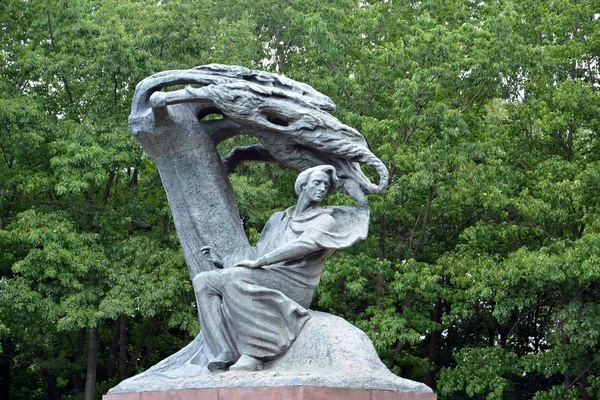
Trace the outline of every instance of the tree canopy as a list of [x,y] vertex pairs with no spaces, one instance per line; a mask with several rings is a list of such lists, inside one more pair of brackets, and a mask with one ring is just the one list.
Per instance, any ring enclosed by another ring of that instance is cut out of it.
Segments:
[[[0,399],[94,399],[123,379],[145,369],[184,346],[199,330],[188,274],[157,169],[131,136],[126,123],[136,83],[155,72],[213,63],[232,64],[279,73],[311,85],[337,103],[336,118],[361,132],[390,171],[390,187],[384,194],[371,196],[370,239],[329,259],[312,308],[341,315],[368,333],[382,359],[394,373],[430,384],[442,399],[595,399],[600,397],[600,95],[600,8],[596,0],[395,1],[151,0],[2,0],[0,12]],[[248,237],[253,243],[272,212],[293,204],[293,173],[268,164],[242,164],[230,176]],[[224,155],[235,145],[254,143],[250,138],[238,137],[219,146]],[[351,198],[337,193],[329,201],[333,204],[352,204]]]

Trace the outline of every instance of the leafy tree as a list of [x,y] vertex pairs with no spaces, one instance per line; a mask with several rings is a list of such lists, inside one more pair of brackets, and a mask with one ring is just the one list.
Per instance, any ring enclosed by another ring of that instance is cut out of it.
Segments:
[[[599,339],[600,243],[598,192],[600,186],[598,5],[590,0],[405,1],[193,1],[4,0],[0,5],[0,369],[0,399],[97,397],[117,382],[152,365],[183,346],[198,331],[191,289],[157,171],[129,134],[126,121],[135,84],[155,72],[217,62],[270,70],[310,84],[336,101],[338,118],[361,131],[391,170],[391,186],[385,194],[371,198],[371,234],[368,240],[330,259],[312,306],[344,316],[368,333],[385,363],[396,373],[431,384],[441,399],[594,399],[600,395]],[[240,165],[231,177],[248,236],[255,241],[271,212],[293,204],[293,174],[269,165]],[[235,144],[250,144],[249,139],[240,137],[221,145],[224,154]],[[350,204],[348,197],[336,194],[330,203]]]

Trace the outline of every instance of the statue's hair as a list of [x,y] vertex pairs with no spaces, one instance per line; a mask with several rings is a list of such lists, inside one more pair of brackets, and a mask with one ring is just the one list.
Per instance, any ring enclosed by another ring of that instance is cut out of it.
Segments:
[[324,172],[329,176],[330,180],[330,185],[328,191],[328,195],[332,193],[336,190],[338,186],[339,180],[336,174],[336,168],[330,165],[319,165],[305,170],[300,173],[297,178],[295,184],[294,188],[297,196],[300,196],[303,188],[308,182],[312,174],[317,171]]

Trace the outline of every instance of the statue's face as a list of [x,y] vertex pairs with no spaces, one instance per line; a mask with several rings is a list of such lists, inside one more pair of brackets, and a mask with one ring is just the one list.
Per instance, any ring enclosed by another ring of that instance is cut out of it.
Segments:
[[327,195],[331,184],[329,175],[320,171],[316,171],[311,174],[307,183],[304,187],[304,191],[309,199],[314,202],[320,203]]

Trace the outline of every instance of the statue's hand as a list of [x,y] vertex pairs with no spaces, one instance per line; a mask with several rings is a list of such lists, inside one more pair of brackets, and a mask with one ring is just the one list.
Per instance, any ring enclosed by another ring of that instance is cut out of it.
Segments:
[[201,254],[207,259],[207,261],[211,262],[215,268],[219,268],[219,269],[223,268],[223,262],[219,255],[215,252],[211,246],[205,246],[200,249]]
[[260,260],[254,260],[256,261],[248,260],[243,260],[238,262],[232,267],[243,267],[255,269],[256,268],[260,268],[264,265],[266,265]]

